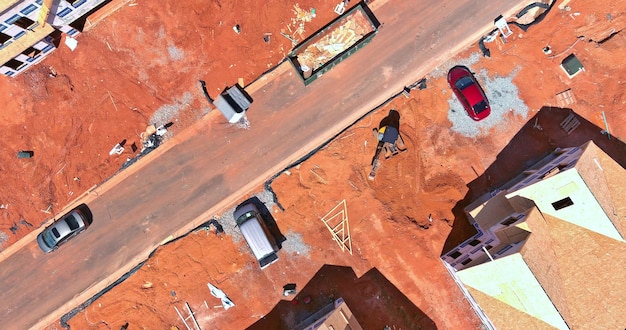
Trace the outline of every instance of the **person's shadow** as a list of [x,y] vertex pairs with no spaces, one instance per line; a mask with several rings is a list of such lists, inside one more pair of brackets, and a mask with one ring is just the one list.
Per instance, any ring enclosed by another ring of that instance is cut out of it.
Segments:
[[381,121],[379,125],[379,129],[386,126],[388,127],[392,127],[398,130],[399,132],[400,126],[400,116],[399,112],[393,109],[392,108],[389,112],[388,116],[384,117]]

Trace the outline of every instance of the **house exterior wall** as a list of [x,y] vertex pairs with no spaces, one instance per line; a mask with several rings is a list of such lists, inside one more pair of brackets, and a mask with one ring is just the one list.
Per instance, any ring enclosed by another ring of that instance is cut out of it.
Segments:
[[[570,169],[575,166],[576,161],[580,158],[582,151],[580,147],[573,147],[571,148],[557,148],[553,153],[546,157],[541,161],[524,171],[524,177],[518,179],[515,183],[506,185],[510,187],[504,189],[508,192],[512,192],[534,184],[544,179],[548,174],[556,168],[559,168],[559,171],[564,171]],[[551,159],[547,162],[545,160],[547,159]]]
[[106,0],[72,0],[68,1],[62,0],[58,2],[58,7],[56,10],[56,14],[52,23],[55,26],[61,27],[70,24],[84,15],[105,1]]
[[528,236],[528,232],[518,228],[508,229],[506,227],[514,227],[525,221],[526,214],[534,207],[535,203],[531,195],[514,193],[535,185],[539,182],[555,177],[557,173],[562,173],[573,168],[582,154],[582,149],[578,147],[558,148],[553,152],[525,170],[522,174],[489,194],[482,196],[465,209],[469,221],[477,228],[478,233],[447,253],[441,258],[457,270],[468,268],[490,260],[485,249],[495,258],[518,252],[523,244],[523,240]]
[[507,245],[516,243],[522,241],[526,239],[530,233],[527,228],[519,227],[515,225],[508,225],[510,226],[505,226],[501,229],[493,232],[502,243]]
[[497,224],[506,219],[513,214],[517,212],[508,201],[504,193],[499,193],[487,201],[474,207],[471,205],[466,208],[466,213],[472,218],[474,222],[478,223],[481,228],[489,228]]
[[[11,39],[4,42],[0,47],[2,49],[17,40],[18,40],[38,26],[38,16],[41,5],[41,0],[36,1],[24,1],[11,6],[0,13],[0,32],[11,38]],[[22,27],[15,24],[21,17],[26,17],[34,22],[33,26],[26,27]]]
[[22,72],[26,70],[31,66],[38,63],[46,57],[51,52],[56,49],[55,45],[52,38],[48,36],[38,41],[30,47],[35,48],[36,52],[32,56],[22,53],[16,54],[18,55],[13,58],[24,63],[22,67],[18,71],[12,68],[5,65],[0,66],[0,73],[9,76],[15,76],[18,72]]
[[[80,32],[69,25],[107,0],[52,0],[52,4],[45,24],[41,25],[40,15],[45,15],[45,5],[43,0],[19,0],[7,4],[5,8],[0,7],[0,41],[6,39],[0,46],[0,73],[6,76],[16,76],[33,65],[38,63],[57,47],[51,35],[56,30],[71,36],[77,36]],[[19,21],[23,18],[27,18],[33,22],[32,26],[25,26]]]

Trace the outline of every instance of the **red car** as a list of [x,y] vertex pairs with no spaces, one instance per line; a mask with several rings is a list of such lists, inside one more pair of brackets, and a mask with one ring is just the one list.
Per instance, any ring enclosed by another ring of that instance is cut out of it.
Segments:
[[457,97],[464,107],[470,117],[475,121],[479,121],[490,115],[490,106],[484,92],[469,69],[464,66],[454,66],[448,73],[448,82]]

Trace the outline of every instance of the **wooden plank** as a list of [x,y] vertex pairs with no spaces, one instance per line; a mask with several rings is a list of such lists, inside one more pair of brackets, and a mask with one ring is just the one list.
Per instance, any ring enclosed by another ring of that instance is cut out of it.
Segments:
[[573,92],[570,88],[567,90],[557,94],[556,96],[557,104],[559,107],[564,107],[568,105],[572,104],[576,102]]
[[37,22],[42,26],[46,24],[47,18],[49,14],[50,8],[51,8],[53,4],[53,0],[44,0],[38,16]]

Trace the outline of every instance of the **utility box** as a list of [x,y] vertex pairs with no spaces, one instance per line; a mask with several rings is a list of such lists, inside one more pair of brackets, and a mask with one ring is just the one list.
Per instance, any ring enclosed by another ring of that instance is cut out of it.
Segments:
[[314,34],[297,45],[288,55],[288,59],[306,86],[370,42],[378,30],[380,23],[373,14],[365,2],[360,2]]
[[565,58],[561,63],[561,68],[565,71],[569,78],[573,78],[576,75],[582,71],[584,71],[584,67],[580,61],[574,54],[571,54]]
[[238,83],[222,92],[213,103],[227,119],[229,123],[236,123],[245,115],[245,111],[249,108],[252,102],[252,98],[248,94]]

